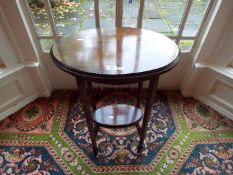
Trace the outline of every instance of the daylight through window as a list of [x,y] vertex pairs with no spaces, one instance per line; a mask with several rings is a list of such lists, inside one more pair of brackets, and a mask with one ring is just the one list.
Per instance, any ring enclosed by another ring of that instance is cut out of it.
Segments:
[[[190,52],[197,36],[199,35],[203,22],[206,18],[213,1],[211,0],[27,0],[25,1],[21,1],[21,4],[27,7],[30,17],[33,21],[34,27],[40,41],[43,50],[49,50],[56,39],[68,34],[75,30],[83,30],[98,27],[98,25],[103,28],[116,26],[131,27],[140,27],[162,33],[167,36],[176,41],[176,42],[180,47],[183,52]],[[141,27],[140,24],[140,18],[141,20]]]

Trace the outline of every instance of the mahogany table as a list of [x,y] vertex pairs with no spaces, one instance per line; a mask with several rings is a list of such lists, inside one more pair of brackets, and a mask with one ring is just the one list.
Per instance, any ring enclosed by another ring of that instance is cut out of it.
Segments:
[[[173,68],[177,64],[179,57],[179,48],[172,40],[161,34],[149,30],[132,28],[123,28],[97,29],[92,29],[79,32],[75,32],[57,41],[51,49],[50,54],[53,61],[59,68],[75,77],[80,92],[80,96],[83,107],[88,128],[90,135],[94,154],[97,150],[96,139],[96,135],[100,126],[109,127],[125,127],[134,125],[137,127],[140,138],[137,152],[141,151],[146,133],[150,115],[151,107],[159,78],[159,75],[168,71]],[[137,106],[133,106],[121,104],[117,104],[103,107],[96,110],[95,102],[92,93],[92,82],[107,84],[118,85],[123,84],[138,83],[138,101]],[[144,113],[139,109],[142,84],[145,80],[149,80],[149,85],[146,97],[146,101]],[[143,118],[142,127],[137,123]]]

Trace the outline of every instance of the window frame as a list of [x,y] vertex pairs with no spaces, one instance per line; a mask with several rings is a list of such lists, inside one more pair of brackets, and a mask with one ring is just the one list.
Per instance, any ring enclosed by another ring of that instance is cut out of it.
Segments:
[[[194,0],[187,0],[186,6],[184,9],[183,15],[180,22],[178,32],[176,36],[166,36],[169,38],[175,41],[178,46],[182,40],[186,40],[193,41],[193,43],[190,50],[186,51],[181,49],[182,53],[186,54],[188,53],[192,53],[199,37],[203,28],[214,5],[215,4],[213,0],[210,0],[205,12],[202,18],[202,20],[196,34],[196,36],[182,36],[185,26],[187,20]],[[23,12],[27,19],[27,21],[32,32],[40,46],[39,50],[44,53],[48,53],[50,51],[48,50],[44,50],[40,42],[41,39],[52,39],[55,41],[67,35],[60,35],[57,31],[57,30],[54,18],[52,13],[52,9],[49,0],[44,0],[45,8],[46,12],[48,16],[48,21],[51,28],[51,35],[39,35],[36,30],[26,1],[17,0],[20,6],[23,10]],[[115,26],[117,27],[121,27],[122,25],[123,11],[123,0],[116,0],[116,13]],[[137,28],[141,28],[142,26],[143,20],[144,4],[145,0],[140,0],[140,4],[139,9],[137,21]],[[96,28],[100,28],[99,7],[99,0],[92,0],[94,1],[95,17],[95,24]]]

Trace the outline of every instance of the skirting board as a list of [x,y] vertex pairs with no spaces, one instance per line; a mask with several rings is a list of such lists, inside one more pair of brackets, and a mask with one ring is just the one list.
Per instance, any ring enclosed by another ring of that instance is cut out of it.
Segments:
[[207,98],[209,97],[204,96],[201,94],[195,94],[194,97],[196,99],[211,107],[217,111],[221,114],[232,120],[233,120],[233,114],[230,112],[226,110],[220,106],[209,99]]
[[28,97],[19,103],[17,105],[13,106],[7,110],[0,114],[0,121],[7,117],[8,116],[12,114],[21,108],[25,106],[36,99],[37,97],[38,99],[38,94],[36,93]]

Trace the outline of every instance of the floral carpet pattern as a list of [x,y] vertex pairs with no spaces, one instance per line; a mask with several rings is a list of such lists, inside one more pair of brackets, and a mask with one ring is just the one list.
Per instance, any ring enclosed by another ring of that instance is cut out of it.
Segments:
[[223,116],[218,113],[214,110],[204,104],[196,102],[194,99],[187,98],[189,99],[185,99],[183,106],[183,109],[188,126],[191,131],[202,131],[215,130],[213,131],[220,130],[231,130],[231,125],[226,125],[225,123],[229,121],[231,123],[230,121]]
[[2,174],[6,173],[7,174],[24,174],[28,173],[39,174],[61,174],[59,175],[65,174],[64,172],[51,157],[48,153],[44,147],[32,147],[12,146],[0,146],[0,153],[1,151],[0,160],[0,166],[2,166],[0,169],[0,173]]
[[9,132],[16,133],[18,132],[23,133],[21,132],[30,133],[49,133],[50,130],[52,125],[55,114],[55,110],[57,107],[58,103],[58,99],[51,98],[49,99],[43,98],[39,98],[22,109],[15,113],[15,114],[8,117],[0,123],[0,125],[1,131],[5,132]]
[[[144,147],[140,155],[137,154],[137,147],[139,139],[136,127],[132,127],[117,129],[109,129],[101,127],[97,135],[97,142],[98,152],[96,156],[93,154],[91,142],[78,92],[73,90],[60,90],[53,92],[49,98],[39,98],[0,122],[0,174],[29,174],[33,175],[40,174],[75,174],[149,174],[153,175],[174,174],[188,175],[213,174],[233,174],[233,122],[220,114],[213,109],[191,98],[185,98],[177,91],[168,91],[160,92],[154,101],[148,126],[147,135],[144,143]],[[124,103],[133,105],[137,104],[136,91],[124,89],[118,90],[107,89],[103,90],[96,89],[94,94],[96,100],[97,108],[115,103]],[[141,109],[144,109],[145,99],[145,91],[142,100]]]

